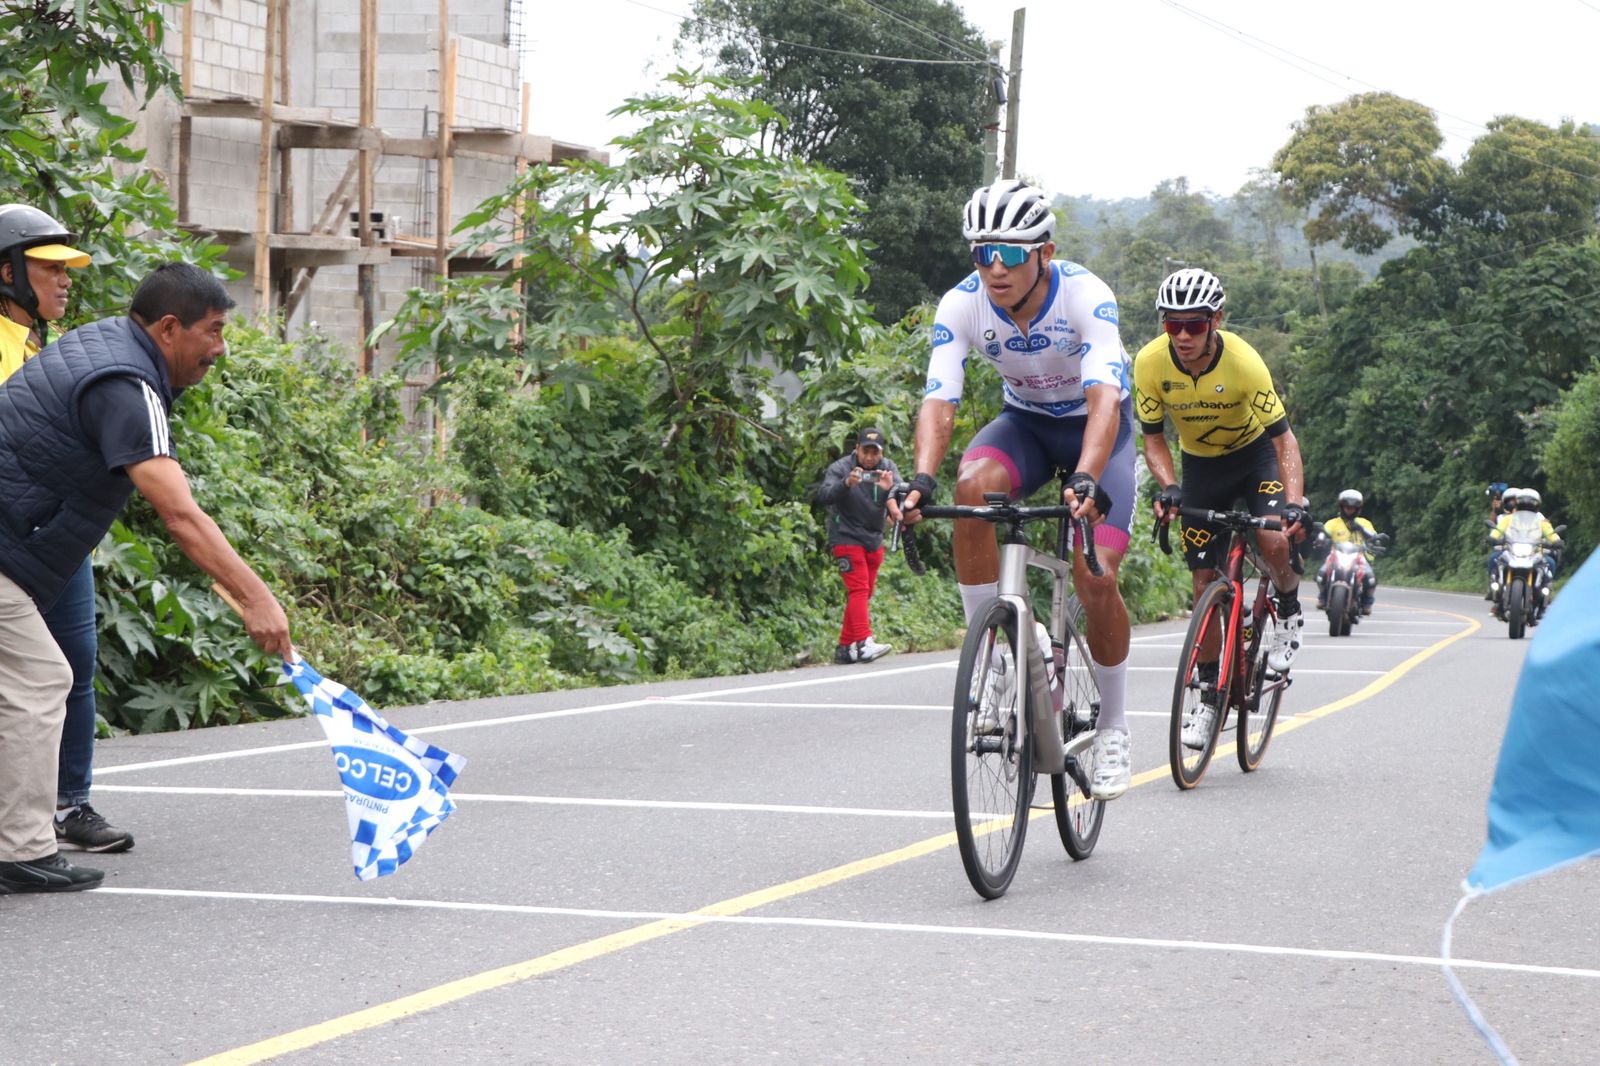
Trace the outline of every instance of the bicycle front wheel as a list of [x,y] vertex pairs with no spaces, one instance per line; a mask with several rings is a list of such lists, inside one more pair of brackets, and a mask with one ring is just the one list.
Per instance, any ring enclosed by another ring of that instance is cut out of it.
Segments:
[[989,900],[1006,892],[1018,865],[1027,828],[1034,782],[1031,758],[1032,738],[1028,722],[1028,683],[1017,643],[1018,619],[1011,605],[996,598],[976,616],[963,644],[956,681],[952,723],[952,792],[957,838],[962,862],[973,889]]
[[1243,772],[1250,772],[1258,767],[1272,736],[1287,678],[1282,677],[1267,666],[1265,649],[1271,645],[1278,619],[1268,610],[1256,626],[1248,650],[1250,686],[1244,707],[1239,713],[1235,747],[1238,764]]
[[[1182,648],[1172,702],[1169,732],[1169,765],[1174,782],[1180,790],[1193,789],[1203,777],[1213,755],[1227,705],[1229,679],[1220,670],[1229,635],[1227,629],[1233,598],[1232,586],[1226,580],[1218,580],[1206,587],[1196,604]],[[1212,667],[1217,672],[1213,680],[1202,677],[1201,648],[1208,642],[1219,655]]]
[[[1062,736],[1069,740],[1085,732],[1094,733],[1100,706],[1100,694],[1097,678],[1083,631],[1086,623],[1082,610],[1073,610],[1074,602],[1069,605],[1063,677]],[[1087,757],[1077,767],[1078,772],[1051,775],[1051,787],[1058,830],[1067,853],[1074,860],[1084,860],[1093,852],[1103,821],[1106,802],[1090,798],[1085,786],[1090,767]]]

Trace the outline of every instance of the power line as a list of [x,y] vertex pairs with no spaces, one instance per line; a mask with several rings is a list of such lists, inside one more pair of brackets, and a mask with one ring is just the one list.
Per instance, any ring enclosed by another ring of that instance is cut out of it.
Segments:
[[683,22],[689,22],[731,30],[737,33],[769,43],[804,50],[874,61],[928,65],[991,66],[989,60],[959,59],[933,59],[865,53],[806,44],[766,36],[730,20],[718,20],[695,16],[685,15],[655,7],[637,0],[626,0],[626,2],[638,7],[676,18]]
[[938,48],[922,42],[910,40],[889,31],[878,22],[856,12],[847,9],[847,5],[841,5],[835,0],[807,0],[814,8],[832,15],[842,15],[862,30],[900,42],[909,48],[919,50],[930,57],[943,58],[949,55],[948,49]]
[[[1376,92],[1388,93],[1389,90],[1344,73],[1317,61],[1304,57],[1188,7],[1174,0],[1159,0],[1164,4],[1212,29],[1239,37],[1244,44],[1271,57],[1288,66],[1334,87],[1347,90],[1349,86],[1328,78],[1283,57],[1287,56],[1330,72],[1349,82]],[[1523,153],[1475,141],[1474,146],[1509,156],[1532,165],[1587,181],[1600,181],[1600,174],[1586,174],[1553,164]],[[1476,121],[1435,108],[1430,109],[1437,114],[1468,125],[1476,129],[1488,131],[1489,127]]]
[[889,10],[870,0],[857,0],[893,20],[913,29],[937,42],[958,55],[988,62],[988,56],[980,56],[967,50],[963,43],[951,40],[911,19]]

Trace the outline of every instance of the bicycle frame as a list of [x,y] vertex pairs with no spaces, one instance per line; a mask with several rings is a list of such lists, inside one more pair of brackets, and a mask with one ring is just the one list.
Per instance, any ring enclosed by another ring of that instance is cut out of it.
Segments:
[[1231,585],[1232,593],[1227,624],[1218,658],[1218,682],[1228,678],[1228,708],[1241,711],[1246,710],[1251,700],[1258,701],[1265,693],[1287,685],[1287,678],[1280,677],[1262,687],[1260,692],[1252,692],[1245,654],[1246,629],[1243,623],[1246,578],[1243,564],[1248,557],[1259,578],[1250,616],[1250,629],[1252,633],[1269,614],[1277,616],[1269,595],[1270,573],[1243,531],[1233,533],[1233,539],[1221,578]]
[[[1027,569],[1031,567],[1051,574],[1053,587],[1048,628],[1051,639],[1065,642],[1067,620],[1067,592],[1072,570],[1072,562],[1032,548],[1019,526],[1012,529],[1000,547],[998,597],[1012,606],[1018,619],[1033,620],[1031,600],[1027,587]],[[1033,771],[1042,774],[1065,773],[1067,757],[1078,755],[1092,744],[1093,731],[1086,731],[1074,739],[1071,745],[1065,744],[1055,715],[1051,713],[1052,701],[1042,658],[1051,651],[1036,648],[1036,634],[1032,625],[1021,624],[1017,636],[1017,653],[1028,665],[1027,677],[1031,695],[1030,733],[1033,739]]]

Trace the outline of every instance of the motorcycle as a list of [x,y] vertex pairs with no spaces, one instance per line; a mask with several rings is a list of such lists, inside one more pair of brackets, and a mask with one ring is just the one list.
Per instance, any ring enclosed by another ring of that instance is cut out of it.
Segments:
[[[1502,540],[1494,543],[1501,549],[1496,568],[1496,579],[1491,585],[1496,617],[1507,622],[1509,639],[1522,639],[1529,625],[1537,625],[1547,608],[1551,594],[1551,573],[1539,520],[1530,512],[1516,512],[1507,527]],[[1554,528],[1558,534],[1566,529],[1565,525]]]
[[1379,534],[1360,545],[1352,541],[1332,543],[1325,533],[1319,533],[1317,547],[1328,554],[1318,579],[1327,593],[1324,608],[1328,620],[1330,637],[1349,636],[1352,625],[1360,622],[1362,593],[1369,580],[1372,565],[1371,561],[1386,551],[1391,542],[1387,534]]

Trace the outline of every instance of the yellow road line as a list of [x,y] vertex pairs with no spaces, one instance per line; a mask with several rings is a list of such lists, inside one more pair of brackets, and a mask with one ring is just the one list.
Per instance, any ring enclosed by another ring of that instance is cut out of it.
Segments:
[[[189,1066],[249,1066],[350,1035],[477,995],[588,961],[705,924],[692,916],[664,919],[597,938],[529,960],[466,977],[282,1035],[192,1062]],[[711,917],[732,916],[940,851],[955,845],[957,836],[953,832],[709,905],[692,913]],[[1274,734],[1288,731],[1370,699],[1438,652],[1482,628],[1475,619],[1445,611],[1422,609],[1466,622],[1470,627],[1420,651],[1352,695],[1279,722]],[[1130,787],[1137,787],[1169,776],[1165,765],[1134,775]],[[1218,746],[1213,758],[1231,753],[1233,743]],[[1031,811],[1030,819],[1052,815],[1048,809]]]

